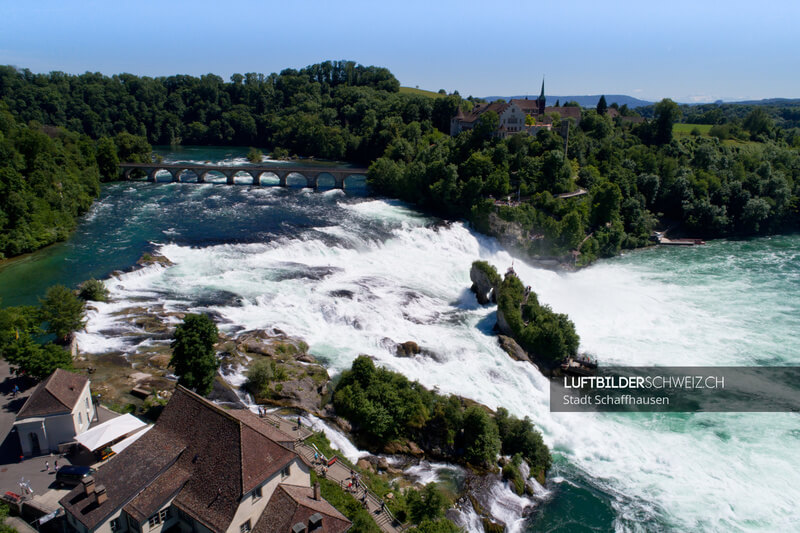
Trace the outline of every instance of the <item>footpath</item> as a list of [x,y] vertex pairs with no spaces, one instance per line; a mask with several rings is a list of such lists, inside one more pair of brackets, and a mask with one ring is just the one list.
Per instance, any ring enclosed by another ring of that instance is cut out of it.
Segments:
[[352,470],[336,454],[332,457],[326,457],[318,450],[305,442],[313,433],[310,429],[274,414],[268,414],[263,418],[285,433],[295,438],[296,451],[302,455],[314,468],[318,476],[325,477],[330,480],[339,483],[343,490],[347,491],[360,502],[365,502],[366,507],[381,530],[387,533],[399,533],[404,530],[381,500],[376,494],[369,490]]

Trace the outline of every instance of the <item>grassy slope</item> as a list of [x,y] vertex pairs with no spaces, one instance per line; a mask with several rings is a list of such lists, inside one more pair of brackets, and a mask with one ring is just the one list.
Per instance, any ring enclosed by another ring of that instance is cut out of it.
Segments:
[[420,89],[408,87],[400,87],[400,93],[421,95],[426,96],[433,98],[441,98],[446,96],[436,92]]
[[701,135],[706,136],[708,135],[712,125],[704,124],[691,124],[677,123],[673,125],[673,133],[677,136],[689,135],[692,130],[696,128],[700,131]]

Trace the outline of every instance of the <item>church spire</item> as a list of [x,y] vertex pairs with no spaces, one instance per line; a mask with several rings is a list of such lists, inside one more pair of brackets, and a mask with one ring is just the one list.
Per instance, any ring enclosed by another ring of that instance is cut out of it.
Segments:
[[542,85],[540,94],[536,101],[538,114],[540,116],[544,114],[546,109],[546,99],[544,89],[544,76],[543,78]]

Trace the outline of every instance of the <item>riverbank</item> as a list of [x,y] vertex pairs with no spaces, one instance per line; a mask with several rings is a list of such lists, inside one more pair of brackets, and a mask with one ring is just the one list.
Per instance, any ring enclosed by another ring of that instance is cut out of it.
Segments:
[[[491,330],[497,319],[492,307],[479,306],[470,292],[469,266],[478,257],[504,272],[510,264],[554,311],[570,315],[581,338],[581,349],[595,354],[606,365],[763,365],[796,364],[800,356],[790,334],[798,328],[797,235],[711,242],[704,246],[668,249],[656,247],[623,254],[573,273],[533,268],[494,240],[470,230],[461,222],[445,222],[397,202],[326,192],[243,186],[126,183],[105,186],[101,198],[69,241],[55,247],[60,255],[29,264],[12,279],[0,276],[0,292],[14,289],[36,303],[37,287],[108,277],[113,270],[127,270],[145,252],[159,252],[175,264],[171,268],[151,267],[118,276],[108,289],[125,306],[162,303],[168,312],[214,312],[225,335],[275,326],[309,343],[309,350],[335,377],[360,353],[373,354],[378,363],[443,394],[460,394],[495,409],[502,406],[518,417],[529,416],[554,452],[554,466],[546,488],[551,494],[519,528],[555,529],[567,515],[598,530],[649,528],[663,530],[730,530],[747,520],[763,531],[790,529],[793,503],[800,495],[785,479],[800,478],[797,467],[784,452],[795,444],[793,417],[778,414],[633,416],[617,414],[599,416],[549,413],[549,383],[531,364],[510,359]],[[123,335],[100,336],[89,332],[89,344],[107,352],[112,342],[121,353],[129,349]],[[423,351],[413,357],[397,357],[397,344],[413,340]],[[111,321],[110,312],[102,310],[90,319],[90,328]]]

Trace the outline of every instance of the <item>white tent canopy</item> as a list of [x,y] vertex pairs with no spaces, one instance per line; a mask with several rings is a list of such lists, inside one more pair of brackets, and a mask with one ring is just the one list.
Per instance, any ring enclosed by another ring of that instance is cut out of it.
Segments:
[[129,436],[123,440],[113,445],[111,448],[116,455],[126,448],[141,437],[151,429],[152,429],[153,425],[151,424]]
[[126,414],[105,422],[83,433],[76,436],[76,440],[88,450],[93,451],[100,449],[118,439],[129,435],[137,431],[146,426],[145,423],[130,414]]

